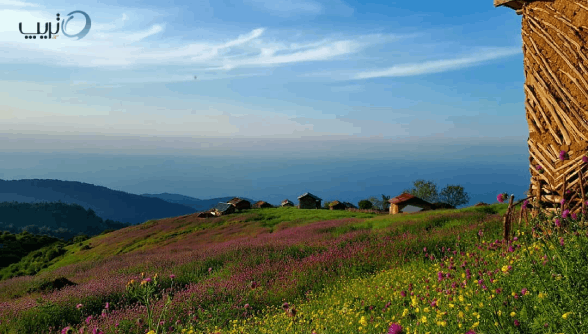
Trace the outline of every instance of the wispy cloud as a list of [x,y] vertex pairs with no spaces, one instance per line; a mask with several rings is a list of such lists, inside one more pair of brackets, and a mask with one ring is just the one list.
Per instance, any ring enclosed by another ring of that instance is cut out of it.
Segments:
[[487,61],[519,54],[522,52],[520,48],[500,48],[488,50],[483,53],[478,53],[471,56],[458,58],[441,60],[399,65],[394,66],[389,68],[372,71],[367,71],[356,74],[354,79],[364,79],[384,77],[389,77],[412,76],[433,73],[443,72],[465,68],[477,65]]

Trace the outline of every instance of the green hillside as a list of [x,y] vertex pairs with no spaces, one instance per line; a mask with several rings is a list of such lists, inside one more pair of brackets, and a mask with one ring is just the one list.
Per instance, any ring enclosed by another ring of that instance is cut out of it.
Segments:
[[[547,313],[524,303],[530,295],[548,294],[559,300],[557,312],[567,311],[547,320],[555,326],[581,326],[567,297],[576,305],[584,305],[571,293],[580,288],[570,283],[557,293],[553,285],[540,285],[537,277],[529,275],[532,262],[519,260],[529,255],[522,251],[538,245],[529,230],[520,228],[517,241],[510,249],[500,242],[505,203],[490,206],[425,212],[392,216],[329,210],[303,210],[292,208],[257,209],[221,217],[205,219],[189,215],[146,222],[63,247],[65,252],[34,277],[19,277],[0,282],[0,333],[59,333],[69,325],[76,332],[135,333],[151,329],[155,333],[192,333],[386,333],[393,322],[418,333],[468,332],[485,333],[535,332],[532,317],[546,321]],[[577,239],[561,235],[574,246],[558,253],[562,260],[586,261],[576,256],[583,246]],[[549,250],[553,245],[544,239],[540,251]],[[583,269],[565,273],[569,277],[583,275]],[[512,292],[519,297],[493,301]],[[546,267],[556,276],[561,267]],[[557,306],[545,304],[545,311]]]

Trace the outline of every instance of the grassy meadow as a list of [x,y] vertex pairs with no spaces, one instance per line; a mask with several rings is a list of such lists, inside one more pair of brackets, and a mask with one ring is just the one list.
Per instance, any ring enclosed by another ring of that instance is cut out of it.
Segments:
[[[552,226],[554,217],[539,216],[528,226],[515,226],[516,240],[509,244],[502,242],[502,218],[507,208],[507,204],[494,204],[489,206],[425,212],[392,216],[353,212],[288,208],[258,209],[216,218],[201,219],[191,215],[151,221],[98,236],[65,247],[65,254],[55,259],[37,275],[12,278],[0,282],[0,333],[349,333],[586,333],[588,329],[584,320],[588,290],[588,237],[578,217],[560,216],[561,227]],[[77,284],[52,291],[39,289],[43,284],[62,276]]]

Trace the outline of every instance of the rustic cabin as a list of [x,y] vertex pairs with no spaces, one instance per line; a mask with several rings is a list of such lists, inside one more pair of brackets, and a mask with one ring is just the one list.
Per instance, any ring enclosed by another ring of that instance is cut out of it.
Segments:
[[346,209],[346,205],[343,203],[336,200],[330,203],[329,204],[329,209],[332,210],[344,210]]
[[357,207],[353,204],[349,202],[343,202],[343,205],[344,203],[346,209],[357,209]]
[[198,218],[209,218],[214,216],[212,212],[210,211],[206,211],[202,212],[199,212],[197,215]]
[[298,209],[320,209],[321,207],[321,203],[322,199],[310,193],[306,193],[298,197],[299,201]]
[[249,201],[239,198],[236,197],[236,198],[231,199],[228,203],[234,206],[236,210],[244,210],[251,209],[251,204]]
[[273,208],[273,205],[264,201],[258,201],[252,206],[255,208]]
[[293,207],[294,205],[294,203],[288,199],[286,199],[282,201],[281,204],[282,207]]
[[434,205],[423,200],[409,193],[404,193],[400,195],[389,200],[390,206],[389,210],[390,214],[395,214],[402,213],[402,209],[408,206],[412,206],[414,207],[421,208],[424,210],[433,210],[435,209]]
[[232,204],[226,203],[218,203],[212,210],[212,214],[216,216],[219,216],[233,213],[235,212],[235,208]]

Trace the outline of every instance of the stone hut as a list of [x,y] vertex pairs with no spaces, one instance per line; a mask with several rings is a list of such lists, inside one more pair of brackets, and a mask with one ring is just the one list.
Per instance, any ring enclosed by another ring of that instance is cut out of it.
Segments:
[[301,209],[320,209],[321,207],[321,203],[322,199],[310,193],[306,193],[298,197],[299,203],[298,208]]
[[235,208],[232,204],[226,203],[218,203],[211,211],[214,216],[219,216],[233,213],[235,212]]
[[[560,206],[560,201],[565,198],[565,205],[573,213],[580,213],[582,209],[582,199],[580,173],[586,178],[586,164],[581,160],[588,152],[588,57],[586,51],[586,43],[588,36],[588,3],[584,0],[494,0],[494,6],[505,6],[515,10],[517,14],[522,15],[522,33],[525,82],[524,86],[526,117],[529,128],[528,146],[530,155],[529,159],[531,176],[529,194],[549,207]],[[533,217],[539,212],[534,208]]]
[[344,206],[345,204],[346,209],[357,209],[357,207],[353,204],[349,202],[343,202]]
[[425,201],[411,194],[407,193],[404,193],[400,195],[389,200],[390,206],[389,210],[390,214],[395,214],[402,213],[402,209],[408,205],[409,205],[421,208],[424,210],[434,210],[435,208],[432,204]]
[[236,197],[236,198],[231,199],[228,203],[233,205],[234,206],[236,210],[244,210],[251,209],[251,204],[249,201],[239,198]]
[[294,205],[295,204],[291,201],[287,199],[286,199],[282,201],[281,204],[282,207],[293,207]]
[[329,205],[330,210],[344,210],[346,209],[346,205],[343,203],[336,200],[336,201],[331,202]]
[[210,211],[206,211],[202,212],[199,212],[197,215],[198,218],[209,218],[214,216],[212,212]]
[[258,201],[252,206],[255,208],[273,208],[273,205],[264,201]]

